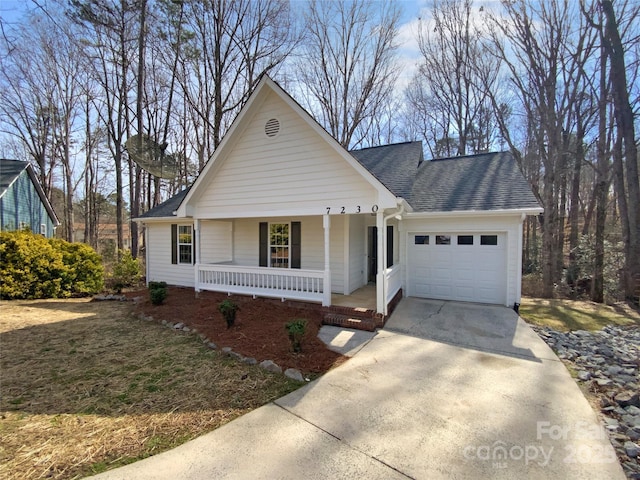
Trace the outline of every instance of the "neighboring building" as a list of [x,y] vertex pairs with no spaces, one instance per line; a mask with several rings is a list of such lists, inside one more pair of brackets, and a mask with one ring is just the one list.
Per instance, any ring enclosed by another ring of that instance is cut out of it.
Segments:
[[41,234],[48,238],[53,237],[56,228],[60,223],[49,201],[46,196],[30,163],[16,160],[0,159],[0,230],[5,231],[19,230],[29,228],[32,232]]
[[145,224],[147,280],[216,291],[319,302],[330,306],[332,293],[347,295],[369,283],[375,283],[377,312],[386,316],[389,304],[400,291],[409,296],[511,305],[521,300],[522,224],[526,216],[543,212],[511,154],[495,153],[423,162],[421,142],[395,144],[348,152],[275,82],[264,76],[193,186],[136,219]]

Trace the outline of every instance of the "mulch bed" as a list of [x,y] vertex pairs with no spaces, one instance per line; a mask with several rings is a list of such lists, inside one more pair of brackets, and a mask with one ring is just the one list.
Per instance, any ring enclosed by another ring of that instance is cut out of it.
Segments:
[[[316,336],[322,324],[323,313],[315,305],[303,306],[277,300],[236,295],[228,296],[222,293],[210,292],[200,292],[197,296],[193,289],[174,287],[169,287],[167,297],[162,305],[153,305],[150,301],[147,291],[129,292],[128,297],[144,297],[136,306],[136,313],[153,317],[156,321],[181,322],[203,334],[220,348],[229,347],[234,351],[246,357],[253,357],[259,362],[265,360],[272,360],[284,369],[295,368],[306,374],[316,374],[323,373],[347,359],[343,356],[326,348],[326,345]],[[307,325],[301,353],[293,353],[284,324],[296,319],[307,319]],[[228,329],[224,319],[218,309],[218,305],[227,298],[239,306],[234,326]]]

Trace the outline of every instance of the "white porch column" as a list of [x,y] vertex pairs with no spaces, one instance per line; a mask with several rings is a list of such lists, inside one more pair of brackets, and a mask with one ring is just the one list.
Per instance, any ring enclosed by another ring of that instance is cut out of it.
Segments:
[[385,308],[384,275],[384,271],[386,264],[385,253],[386,255],[386,232],[384,226],[384,220],[383,211],[379,210],[376,215],[377,245],[377,266],[376,285],[377,313],[385,314]]
[[201,226],[201,219],[195,219],[193,227],[193,233],[195,241],[195,251],[193,252],[195,256],[194,269],[194,286],[196,292],[200,292],[199,283],[199,266],[201,262],[201,240],[200,236]]
[[324,260],[325,258],[324,267],[323,290],[323,297],[322,306],[331,306],[331,285],[330,256],[330,216],[324,213],[323,218],[324,240]]
[[[523,224],[526,218],[526,214],[522,213],[518,226],[517,239],[517,263],[518,267],[516,270],[516,282],[515,303],[520,304],[521,300],[522,278],[522,271],[523,249]],[[510,306],[508,302],[506,306]]]

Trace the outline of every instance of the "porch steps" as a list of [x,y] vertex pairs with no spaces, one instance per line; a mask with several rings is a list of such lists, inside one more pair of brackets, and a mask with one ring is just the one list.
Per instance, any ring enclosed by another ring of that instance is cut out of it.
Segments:
[[376,327],[375,321],[371,319],[356,318],[335,313],[329,313],[324,316],[323,323],[325,325],[337,326],[367,331],[374,331]]
[[323,320],[323,325],[328,325],[337,326],[367,331],[372,331],[383,326],[384,322],[383,316],[374,311],[363,308],[358,308],[339,306],[334,306],[330,307],[325,307],[325,314]]

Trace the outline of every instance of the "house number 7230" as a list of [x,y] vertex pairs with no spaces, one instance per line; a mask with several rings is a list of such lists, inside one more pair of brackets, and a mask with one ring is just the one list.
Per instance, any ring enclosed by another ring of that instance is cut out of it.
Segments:
[[[339,207],[336,207],[336,211],[337,210],[339,214],[344,214],[351,213],[347,211],[347,207],[343,206]],[[362,211],[361,206],[357,204],[354,209],[353,213],[361,213]],[[372,212],[374,213],[378,211],[378,205],[373,205],[371,209]],[[331,214],[331,211],[332,207],[325,207],[326,209],[326,214]]]

